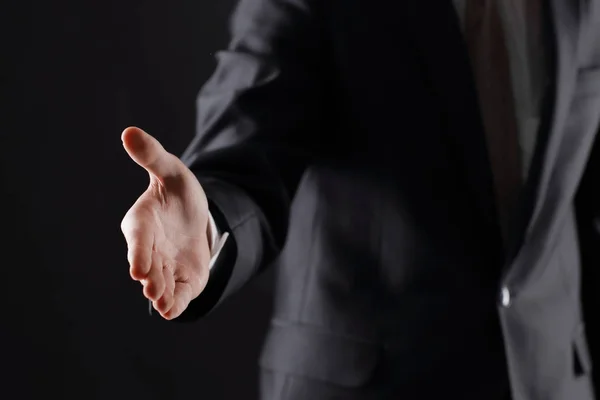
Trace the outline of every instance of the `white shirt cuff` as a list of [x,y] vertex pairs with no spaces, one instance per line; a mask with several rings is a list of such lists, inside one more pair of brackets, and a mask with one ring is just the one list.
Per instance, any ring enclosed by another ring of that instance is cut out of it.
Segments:
[[211,269],[215,263],[229,235],[228,231],[223,234],[221,234],[214,220],[213,216],[209,212],[208,235],[210,241],[209,246],[211,254],[211,259],[209,265],[209,269]]

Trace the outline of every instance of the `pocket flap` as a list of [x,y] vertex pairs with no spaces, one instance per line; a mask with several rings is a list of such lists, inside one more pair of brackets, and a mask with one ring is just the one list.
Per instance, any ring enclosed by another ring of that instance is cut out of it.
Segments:
[[356,338],[351,338],[322,331],[317,328],[291,324],[273,323],[267,337],[259,363],[263,367],[281,372],[328,382],[345,387],[357,387],[367,382],[371,377],[378,363],[382,350],[381,346],[376,343]]

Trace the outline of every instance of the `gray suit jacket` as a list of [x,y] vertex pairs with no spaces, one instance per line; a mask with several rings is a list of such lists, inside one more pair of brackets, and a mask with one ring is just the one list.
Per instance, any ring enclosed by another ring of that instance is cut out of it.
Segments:
[[458,399],[593,400],[591,361],[600,360],[597,290],[600,286],[600,240],[597,217],[600,213],[600,197],[594,187],[600,182],[600,145],[594,145],[600,119],[600,0],[547,0],[546,26],[551,47],[553,84],[547,94],[537,146],[508,251],[503,250],[495,208],[490,167],[469,62],[452,1],[312,0],[242,0],[233,22],[230,48],[218,54],[218,68],[199,96],[198,134],[183,157],[205,188],[218,224],[233,233],[204,294],[194,301],[184,317],[197,319],[237,290],[268,265],[278,269],[275,315],[260,363],[280,389],[264,388],[263,399],[436,399],[443,395]]

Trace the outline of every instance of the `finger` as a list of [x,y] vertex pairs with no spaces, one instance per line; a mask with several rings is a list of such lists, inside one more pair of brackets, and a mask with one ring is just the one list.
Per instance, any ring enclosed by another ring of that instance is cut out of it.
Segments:
[[134,223],[134,217],[128,213],[121,224],[121,228],[126,240],[128,248],[127,253],[127,257],[130,267],[130,274],[133,279],[138,281],[146,278],[150,270],[152,261],[152,249],[154,238],[151,229],[145,229]]
[[180,282],[176,282],[174,292],[174,301],[171,309],[164,314],[165,318],[170,320],[179,317],[185,310],[188,306],[192,299],[192,289],[190,285],[186,283]]
[[181,174],[182,169],[179,160],[173,155],[166,151],[159,141],[139,128],[133,127],[129,127],[123,131],[121,138],[125,149],[129,155],[136,163],[161,180]]
[[159,299],[163,294],[165,289],[165,283],[163,271],[162,260],[161,256],[156,252],[152,252],[152,265],[147,277],[144,281],[144,296],[151,300],[155,301]]
[[151,267],[152,253],[151,245],[146,246],[138,245],[130,245],[128,248],[128,254],[127,256],[130,267],[129,271],[131,277],[135,280],[140,281],[147,278],[149,272]]
[[174,303],[174,298],[175,282],[173,272],[168,268],[163,268],[163,273],[165,284],[165,290],[163,294],[160,299],[154,302],[153,305],[154,307],[159,313],[164,314],[171,309]]

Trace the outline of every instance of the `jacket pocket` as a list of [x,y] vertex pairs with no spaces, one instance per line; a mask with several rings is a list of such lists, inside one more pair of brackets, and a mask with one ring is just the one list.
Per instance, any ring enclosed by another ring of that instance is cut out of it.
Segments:
[[358,387],[368,382],[373,374],[381,356],[382,348],[379,344],[358,338],[352,338],[321,330],[315,327],[275,322],[272,325],[267,337],[259,363],[261,367],[306,378],[319,380],[335,384],[342,387]]

